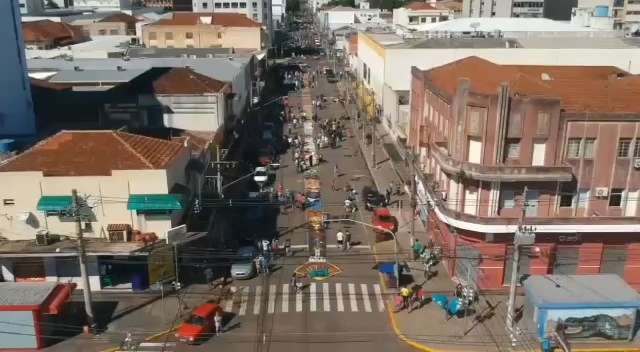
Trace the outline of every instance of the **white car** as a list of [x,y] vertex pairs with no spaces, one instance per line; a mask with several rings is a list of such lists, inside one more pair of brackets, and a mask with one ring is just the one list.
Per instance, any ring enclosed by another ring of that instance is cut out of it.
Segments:
[[259,184],[264,184],[268,179],[268,172],[266,167],[257,167],[254,172],[254,181]]

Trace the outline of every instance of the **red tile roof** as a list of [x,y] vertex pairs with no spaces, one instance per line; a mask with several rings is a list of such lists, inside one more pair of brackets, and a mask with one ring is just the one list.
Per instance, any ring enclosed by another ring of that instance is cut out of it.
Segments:
[[230,27],[261,27],[261,24],[246,17],[245,15],[236,13],[203,13],[181,12],[174,12],[172,19],[162,19],[152,24],[153,25],[186,25],[209,24]]
[[404,6],[405,8],[416,11],[425,10],[435,10],[438,9],[434,6],[426,2],[422,1],[414,1]]
[[38,20],[40,21],[23,22],[22,25],[23,38],[25,42],[57,41],[64,45],[72,44],[80,42],[84,40],[81,27],[72,25],[62,22],[54,22],[50,20]]
[[134,23],[138,22],[138,18],[137,20],[136,17],[129,15],[125,13],[116,13],[103,18],[97,22],[117,22],[130,23]]
[[117,131],[106,130],[102,131],[62,131],[42,141],[33,147],[0,165],[0,172],[42,171],[44,176],[109,176],[113,170],[130,170],[161,169],[165,168],[187,148],[182,144],[177,142],[154,138]]
[[155,94],[198,94],[217,93],[222,91],[228,84],[198,73],[189,68],[178,67],[170,69],[152,82],[153,90]]
[[637,102],[640,95],[640,76],[632,75],[615,67],[601,66],[550,66],[528,65],[499,65],[474,56],[459,60],[452,63],[424,71],[425,80],[432,86],[445,95],[452,97],[456,92],[459,80],[465,78],[470,81],[470,91],[478,94],[495,95],[503,82],[509,83],[512,95],[558,98],[563,109],[570,112],[640,112],[640,106]]

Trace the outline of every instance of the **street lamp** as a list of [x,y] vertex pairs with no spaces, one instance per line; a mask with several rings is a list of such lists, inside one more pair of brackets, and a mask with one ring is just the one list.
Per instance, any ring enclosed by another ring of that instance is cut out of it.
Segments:
[[394,258],[397,270],[398,270],[398,274],[396,277],[396,285],[399,286],[399,281],[400,271],[398,255],[398,243],[397,238],[395,233],[385,228],[376,226],[362,221],[352,219],[344,218],[339,219],[328,219],[324,222],[341,222],[346,221],[356,223],[364,226],[382,231],[389,234],[393,237],[394,243]]

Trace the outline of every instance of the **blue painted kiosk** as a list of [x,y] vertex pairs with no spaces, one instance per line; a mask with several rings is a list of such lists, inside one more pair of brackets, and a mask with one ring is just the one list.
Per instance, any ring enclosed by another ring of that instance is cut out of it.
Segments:
[[596,275],[538,275],[529,277],[524,283],[527,301],[525,305],[524,315],[524,323],[530,331],[535,331],[541,341],[547,341],[557,329],[563,330],[567,340],[577,342],[586,342],[595,339],[613,341],[630,340],[634,337],[637,315],[637,311],[640,306],[640,295],[616,274],[600,274]]

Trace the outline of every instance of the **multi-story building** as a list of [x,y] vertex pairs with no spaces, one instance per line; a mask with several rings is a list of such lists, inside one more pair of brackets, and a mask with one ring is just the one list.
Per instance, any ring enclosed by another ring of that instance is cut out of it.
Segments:
[[192,11],[192,4],[191,0],[143,0],[144,7],[155,7],[166,8],[171,9],[175,11]]
[[5,86],[12,88],[6,89],[0,98],[0,135],[29,135],[35,133],[35,119],[27,70],[25,56],[25,50],[23,37],[21,29],[20,10],[17,0],[0,1],[0,43],[3,49],[0,53],[0,75]]
[[129,12],[138,7],[138,2],[131,0],[73,0],[73,7],[79,9],[89,9],[97,11],[124,11]]
[[286,22],[286,0],[271,0],[272,29],[284,29]]
[[393,10],[393,25],[400,25],[409,28],[420,24],[433,23],[449,20],[453,18],[453,10],[439,5],[433,0],[430,2],[426,2],[418,1],[412,2],[402,7]]
[[336,6],[318,12],[319,21],[321,26],[324,30],[331,31],[346,25],[352,25],[357,23],[362,24],[379,24],[384,22],[380,15],[381,11],[380,9],[358,8],[354,8],[342,6]]
[[624,0],[624,28],[628,31],[635,32],[640,30],[640,0]]
[[44,11],[44,4],[43,0],[19,0],[20,14],[23,15],[41,15]]
[[177,12],[169,19],[162,19],[154,23],[149,24],[142,27],[142,34],[143,42],[147,47],[154,48],[205,48],[216,47],[259,50],[263,48],[265,36],[260,24],[240,14],[232,13],[203,13]]
[[463,0],[463,16],[466,17],[543,17],[543,9],[545,0],[529,0],[525,1],[517,0],[493,0],[489,1],[479,0]]
[[110,35],[123,35],[136,36],[136,24],[138,21],[135,17],[124,13],[115,13],[117,14],[110,15],[93,22],[82,25],[82,27],[85,33],[92,37]]
[[640,78],[614,67],[501,65],[476,57],[470,57],[428,70],[412,69],[411,114],[408,144],[417,157],[417,168],[424,172],[419,178],[418,193],[422,201],[428,204],[429,222],[433,237],[444,248],[445,266],[450,274],[461,280],[470,280],[482,288],[499,288],[509,283],[513,237],[520,224],[535,227],[536,237],[535,250],[520,260],[520,274],[569,274],[616,273],[636,288],[640,287],[640,259],[637,255],[640,245],[640,109],[636,103],[640,88]]
[[[136,276],[146,277],[153,274],[151,257],[157,248],[166,251],[166,241],[177,226],[182,224],[185,210],[203,178],[200,172],[189,166],[192,159],[201,157],[202,148],[187,140],[173,141],[108,130],[95,131],[62,131],[0,165],[0,182],[4,185],[0,189],[0,226],[2,259],[0,263],[4,279],[8,281],[80,281],[77,265],[77,249],[73,249],[76,235],[75,220],[70,214],[73,208],[72,189],[76,189],[80,199],[76,209],[82,223],[81,228],[87,241],[88,267],[92,290],[118,287],[135,289],[142,279]],[[123,268],[112,262],[114,256],[139,262],[140,266]],[[156,283],[158,278],[150,278],[146,282]],[[32,257],[25,261],[23,257]]]
[[193,0],[193,12],[198,12],[205,13],[209,12],[218,13],[234,13],[241,14],[252,20],[262,24],[271,35],[272,27],[272,5],[271,0]]

